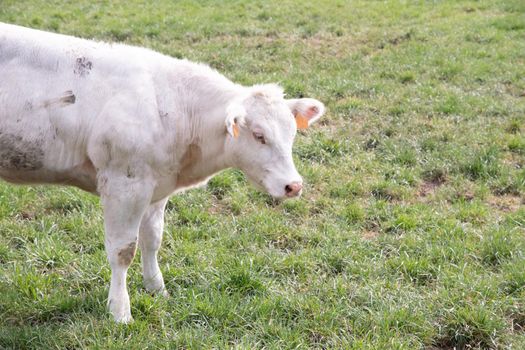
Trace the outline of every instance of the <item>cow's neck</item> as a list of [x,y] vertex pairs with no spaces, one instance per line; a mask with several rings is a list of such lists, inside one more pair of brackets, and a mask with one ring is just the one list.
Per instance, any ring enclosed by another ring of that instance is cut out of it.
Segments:
[[176,182],[177,188],[191,186],[199,183],[205,180],[214,174],[228,167],[228,158],[224,153],[224,142],[218,138],[211,140],[214,136],[209,134],[206,139],[196,138],[187,147],[179,162],[179,169]]
[[239,92],[239,85],[233,85],[225,87],[216,85],[215,90],[211,90],[212,85],[208,85],[206,94],[201,95],[204,100],[201,105],[190,107],[196,112],[191,115],[190,122],[188,126],[189,138],[186,138],[186,146],[185,151],[179,162],[179,169],[177,179],[177,188],[185,187],[195,185],[205,180],[214,174],[222,170],[232,166],[231,155],[227,154],[225,144],[226,140],[229,136],[226,131],[225,123],[226,117],[226,108],[230,102],[238,96]]

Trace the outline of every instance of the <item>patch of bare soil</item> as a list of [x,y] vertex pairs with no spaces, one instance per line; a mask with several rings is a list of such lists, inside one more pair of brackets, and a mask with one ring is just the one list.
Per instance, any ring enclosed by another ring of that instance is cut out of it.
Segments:
[[424,181],[420,187],[418,194],[419,197],[427,197],[432,196],[435,192],[437,188],[438,188],[445,183],[445,180],[440,178],[436,178],[438,179],[428,180]]
[[375,239],[379,236],[379,232],[368,230],[363,233],[362,237],[367,240],[371,240]]
[[488,204],[492,207],[503,212],[514,212],[518,210],[521,206],[525,204],[525,197],[523,198],[519,196],[511,195],[503,195],[499,196],[492,196],[488,198]]

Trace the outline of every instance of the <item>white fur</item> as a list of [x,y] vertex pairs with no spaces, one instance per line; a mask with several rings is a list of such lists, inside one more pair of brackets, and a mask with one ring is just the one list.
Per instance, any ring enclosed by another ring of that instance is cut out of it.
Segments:
[[[137,244],[142,251],[145,284],[147,289],[166,293],[157,260],[163,225],[163,211],[169,194],[205,183],[216,172],[231,167],[242,169],[253,183],[269,192],[273,197],[286,197],[285,185],[302,181],[292,161],[292,146],[296,128],[289,104],[284,98],[282,89],[275,85],[260,85],[245,87],[234,83],[207,66],[165,56],[147,49],[115,44],[107,44],[0,23],[0,167],[0,177],[15,183],[56,183],[77,186],[101,196],[104,212],[107,251],[112,273],[108,302],[111,311],[117,322],[130,322],[131,318],[126,282],[126,273]],[[325,110],[321,102],[312,99],[294,100],[293,105],[305,108],[314,103],[320,112],[313,117],[317,119]],[[253,137],[253,131],[264,134],[267,144],[262,144]],[[231,137],[233,122],[239,126],[240,134],[238,138]]]

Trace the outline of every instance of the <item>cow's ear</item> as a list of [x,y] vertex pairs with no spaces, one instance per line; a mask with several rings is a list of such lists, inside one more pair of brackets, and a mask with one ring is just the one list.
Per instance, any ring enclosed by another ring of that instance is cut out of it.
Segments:
[[240,128],[245,125],[245,120],[246,112],[245,108],[241,105],[236,103],[234,103],[227,107],[226,113],[227,113],[225,122],[226,130],[230,136],[235,138],[239,136]]
[[323,103],[315,99],[309,98],[303,98],[299,99],[290,99],[286,100],[287,103],[291,111],[295,118],[297,125],[297,129],[305,129],[315,122],[323,115],[325,111],[325,107]]

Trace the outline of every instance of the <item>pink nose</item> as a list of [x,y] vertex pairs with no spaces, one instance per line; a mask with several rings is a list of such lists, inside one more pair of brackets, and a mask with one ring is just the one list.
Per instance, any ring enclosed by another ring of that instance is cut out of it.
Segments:
[[297,197],[302,189],[302,184],[299,182],[294,182],[290,184],[285,186],[285,190],[287,198],[288,197]]

